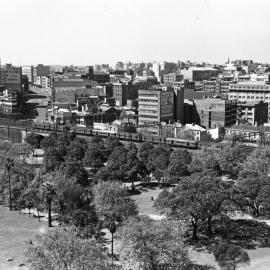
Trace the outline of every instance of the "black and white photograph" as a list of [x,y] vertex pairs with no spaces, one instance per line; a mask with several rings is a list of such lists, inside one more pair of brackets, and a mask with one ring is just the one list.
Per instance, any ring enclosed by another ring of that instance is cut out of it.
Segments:
[[14,0],[0,0],[0,270],[270,270],[270,0]]

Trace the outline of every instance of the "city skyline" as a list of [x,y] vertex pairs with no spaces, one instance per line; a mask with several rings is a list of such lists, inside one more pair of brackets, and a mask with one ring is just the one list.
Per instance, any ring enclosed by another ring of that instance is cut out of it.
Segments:
[[95,0],[91,1],[81,0],[74,2],[70,0],[58,1],[11,0],[5,1],[1,8],[2,12],[0,20],[1,25],[8,25],[1,30],[4,42],[0,43],[0,56],[3,63],[12,63],[16,65],[27,65],[40,63],[54,65],[68,65],[72,64],[80,66],[107,63],[111,65],[119,61],[125,61],[139,62],[187,60],[223,64],[229,56],[231,59],[252,59],[259,62],[270,62],[270,56],[268,50],[270,43],[270,31],[265,29],[270,19],[270,4],[268,0],[250,1],[240,1],[189,0],[177,1],[131,0],[127,1],[119,0]]

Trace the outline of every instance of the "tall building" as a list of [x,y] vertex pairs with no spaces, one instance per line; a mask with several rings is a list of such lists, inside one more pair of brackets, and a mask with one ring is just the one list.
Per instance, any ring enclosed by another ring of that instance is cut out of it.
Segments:
[[250,102],[252,101],[257,103],[261,101],[268,103],[268,123],[270,120],[270,84],[267,83],[262,81],[250,81],[246,82],[243,82],[233,83],[229,85],[229,89],[228,98],[231,99],[237,99],[240,103],[243,102]]
[[173,88],[166,87],[162,86],[154,87],[149,90],[142,89],[138,91],[138,112],[139,110],[138,117],[139,125],[149,124],[172,121],[174,120],[174,93]]
[[21,92],[22,88],[22,71],[21,67],[17,67],[10,65],[12,64],[7,64],[4,66],[0,66],[0,86],[1,84],[4,88],[8,88],[13,90],[17,92]]
[[21,67],[22,69],[22,75],[23,75],[27,76],[29,82],[31,85],[34,81],[33,66],[23,66]]
[[179,122],[182,123],[184,122],[184,88],[180,86],[174,86],[174,120]]
[[193,114],[193,119],[195,123],[200,125],[206,128],[213,128],[221,126],[228,127],[236,123],[237,117],[237,100],[233,99],[234,100],[227,100],[211,98],[205,98],[203,99],[194,99]]
[[160,76],[161,68],[159,63],[154,62],[152,68],[153,71],[155,76],[159,82],[161,81]]
[[113,97],[115,98],[115,102],[117,106],[125,106],[127,103],[127,93],[125,85],[124,85],[121,83],[113,83]]

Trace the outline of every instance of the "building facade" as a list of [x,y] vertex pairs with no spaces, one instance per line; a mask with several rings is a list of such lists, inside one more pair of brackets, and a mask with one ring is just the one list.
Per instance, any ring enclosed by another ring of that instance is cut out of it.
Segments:
[[[261,101],[266,102],[270,107],[270,84],[265,83],[267,82],[258,81],[252,82],[254,81],[250,81],[246,82],[243,82],[233,83],[229,85],[229,90],[228,97],[230,100],[233,99],[237,99],[240,103],[243,102],[253,102],[257,103]],[[268,121],[269,123],[270,117],[270,109],[268,106]]]
[[245,121],[248,123],[256,126],[261,125],[268,122],[268,103],[266,103],[262,101],[261,101],[257,103],[253,102],[238,102],[237,106],[238,110],[238,122]]
[[115,99],[116,106],[125,106],[127,103],[127,93],[125,85],[124,85],[121,83],[113,83],[113,96]]
[[227,100],[211,98],[205,98],[203,99],[194,99],[193,113],[193,117],[194,123],[198,124],[208,129],[222,126],[224,127],[228,127],[236,123],[237,119],[237,100]]
[[0,69],[0,85],[2,85],[6,88],[11,89],[17,92],[21,92],[22,88],[22,71],[21,67],[17,67],[13,66],[10,64],[6,64],[5,66],[1,66]]
[[164,91],[161,89],[152,89],[148,90],[139,90],[138,105],[138,119],[139,125],[146,125],[156,123],[172,121],[174,120],[174,93],[173,89],[171,89]]
[[176,73],[171,73],[163,74],[163,83],[167,85],[172,85],[175,83],[173,82],[178,82],[182,81],[183,77],[184,76],[179,73],[174,72]]
[[27,77],[30,84],[33,84],[34,80],[33,66],[22,66],[22,75],[28,76]]
[[190,68],[181,70],[181,74],[182,74],[185,80],[193,81],[197,82],[205,80],[209,80],[214,77],[217,77],[219,73],[219,71],[213,68],[203,67],[192,67]]

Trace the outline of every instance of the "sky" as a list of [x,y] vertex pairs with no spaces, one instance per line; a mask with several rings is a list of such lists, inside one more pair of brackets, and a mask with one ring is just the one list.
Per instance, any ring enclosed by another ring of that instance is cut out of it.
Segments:
[[187,60],[223,64],[229,56],[232,59],[252,59],[257,61],[270,63],[270,0],[264,0],[0,0],[0,56],[2,60],[2,64],[7,62],[16,65],[45,64],[74,65],[113,64],[119,61],[145,62],[152,61],[183,61]]

